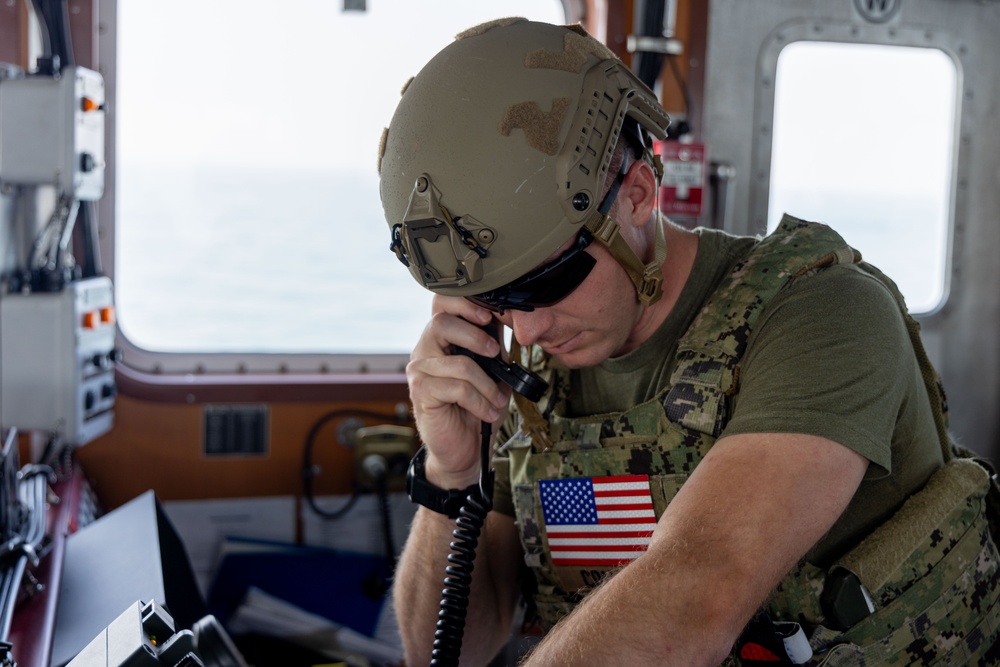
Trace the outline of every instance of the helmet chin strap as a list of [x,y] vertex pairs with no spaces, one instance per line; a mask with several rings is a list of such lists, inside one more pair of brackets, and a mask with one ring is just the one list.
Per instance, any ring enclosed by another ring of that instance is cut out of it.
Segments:
[[647,265],[642,262],[620,233],[620,225],[607,214],[600,216],[591,230],[595,239],[601,242],[624,269],[629,276],[636,288],[638,300],[645,306],[650,306],[662,296],[662,265],[666,257],[666,247],[661,215],[658,206],[655,227],[654,257]]
[[[604,201],[599,208],[598,214],[584,226],[593,233],[594,238],[603,244],[628,274],[636,288],[638,301],[647,307],[656,302],[662,295],[662,266],[666,256],[666,247],[661,214],[657,201],[655,226],[654,257],[649,263],[644,264],[621,235],[619,223],[610,217],[609,212],[628,167],[628,150],[626,150],[621,169]],[[652,156],[658,194],[662,171],[662,164],[658,156],[645,149],[644,154]]]

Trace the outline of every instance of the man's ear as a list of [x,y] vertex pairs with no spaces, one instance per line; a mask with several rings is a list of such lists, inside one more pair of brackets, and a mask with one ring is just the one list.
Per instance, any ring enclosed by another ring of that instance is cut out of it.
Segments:
[[[619,202],[624,205],[631,218],[628,222],[638,227],[645,226],[658,203],[658,191],[654,172],[651,166],[644,160],[637,160],[630,166],[622,184],[622,191],[618,198]],[[619,224],[626,224],[626,220],[619,220]]]

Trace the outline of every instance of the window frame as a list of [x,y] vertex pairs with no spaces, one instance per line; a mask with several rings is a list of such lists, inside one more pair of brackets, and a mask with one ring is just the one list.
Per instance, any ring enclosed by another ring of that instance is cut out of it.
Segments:
[[[822,126],[802,113],[790,114],[787,122],[772,126],[767,231],[775,229],[783,212],[830,224],[861,251],[862,256],[892,276],[906,297],[911,313],[922,316],[938,309],[947,297],[949,279],[946,262],[950,253],[955,195],[954,184],[957,132],[947,133],[946,118],[956,130],[955,115],[959,106],[957,60],[945,51],[936,47],[837,41],[812,39],[791,41],[779,51],[778,68],[784,63],[803,77],[802,62],[811,62],[819,67],[809,69],[809,82],[790,74],[787,81],[778,81],[779,69],[774,76],[775,99],[780,90],[784,113],[804,98],[803,89],[816,85],[816,71],[834,67],[838,60],[852,62],[828,74],[842,85],[829,86],[821,74],[822,90],[813,94],[826,97],[824,114],[834,109],[839,120],[845,108],[852,108],[851,95],[859,96],[856,104],[859,123],[825,120]],[[919,103],[904,107],[899,100],[880,96],[886,84],[882,58],[900,63],[903,56],[914,59],[906,65],[910,75],[927,70],[913,66],[936,63],[951,67],[945,87],[932,86],[926,75],[908,91],[927,100],[927,104],[939,104],[934,115],[923,114]],[[877,234],[882,220],[882,233],[905,219],[909,231],[927,243],[921,252],[901,252],[902,244],[874,244],[858,224],[861,219],[873,223],[870,232]],[[879,174],[868,173],[859,163],[859,171],[867,176],[863,181],[849,175],[854,166],[843,163],[848,154],[856,163],[873,142],[884,149],[873,153]],[[922,194],[933,194],[934,205],[904,216],[890,210],[905,207]],[[907,171],[922,160],[900,160],[908,149],[933,157],[931,170]],[[877,109],[883,116],[871,123],[870,131],[852,134],[844,129],[864,124],[865,110]],[[794,145],[786,131],[802,141],[796,147],[808,147],[807,156],[775,162],[774,156],[785,157]],[[805,184],[789,174],[814,170],[822,175],[822,185]],[[906,267],[916,265],[928,268],[919,272],[934,283],[913,284]],[[824,198],[846,199],[852,202],[849,217]],[[798,50],[814,45],[828,52],[822,63],[814,58],[819,51]],[[801,198],[806,191],[824,203],[820,204]],[[884,218],[871,212],[877,206],[886,206]],[[880,72],[877,87],[865,75]],[[804,54],[796,66],[792,64],[793,51]],[[904,183],[911,183],[905,194],[895,188]],[[905,139],[893,141],[900,129],[906,132]],[[836,165],[833,169],[821,167],[824,162]],[[876,196],[871,189],[874,185],[881,191]],[[860,56],[868,67],[858,66]],[[883,256],[884,248],[894,249]],[[911,178],[921,183],[915,188]]]
[[964,151],[969,139],[961,134],[961,127],[969,127],[968,109],[964,102],[964,80],[961,53],[964,46],[946,31],[879,24],[867,25],[809,20],[794,20],[779,26],[768,35],[761,48],[758,58],[754,100],[754,141],[750,175],[748,224],[750,233],[766,233],[769,216],[771,172],[777,67],[780,54],[785,47],[795,42],[828,42],[874,46],[930,48],[939,50],[954,63],[956,74],[956,107],[953,119],[952,169],[949,186],[941,300],[935,308],[918,314],[921,319],[943,317],[949,308],[956,248],[955,238],[964,232],[967,202],[958,192],[968,179],[968,161]]

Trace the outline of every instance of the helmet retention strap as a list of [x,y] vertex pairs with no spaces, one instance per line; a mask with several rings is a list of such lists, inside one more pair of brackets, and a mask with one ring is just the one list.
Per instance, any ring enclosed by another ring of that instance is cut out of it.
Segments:
[[592,229],[589,222],[587,226],[598,241],[605,245],[629,276],[636,288],[639,301],[647,307],[656,302],[662,294],[662,265],[666,257],[666,245],[662,222],[658,208],[657,211],[653,260],[644,265],[620,233],[620,225],[607,214],[597,217]]

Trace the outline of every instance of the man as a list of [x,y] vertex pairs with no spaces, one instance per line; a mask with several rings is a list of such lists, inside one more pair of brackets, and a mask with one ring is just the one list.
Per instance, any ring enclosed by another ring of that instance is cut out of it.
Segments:
[[[381,193],[395,253],[422,285],[436,292],[431,320],[414,349],[406,373],[423,448],[411,469],[412,499],[421,503],[397,571],[394,595],[409,665],[430,661],[444,573],[460,500],[492,495],[478,543],[459,640],[462,664],[486,664],[507,639],[524,582],[529,582],[528,612],[548,632],[526,664],[717,665],[725,661],[784,660],[784,664],[928,664],[947,655],[952,664],[994,664],[996,556],[982,510],[989,478],[977,464],[953,465],[937,386],[895,287],[824,226],[786,218],[778,232],[763,240],[677,227],[657,214],[659,166],[650,137],[663,138],[669,120],[653,95],[605,47],[577,29],[506,19],[470,29],[431,60],[406,88],[380,149]],[[490,358],[501,354],[501,344],[482,328],[496,320],[512,331],[516,358],[549,381],[545,395],[531,401],[495,380],[459,348]],[[481,472],[480,432],[483,424],[493,424],[495,485],[476,495]],[[502,426],[512,399],[516,414]]]

